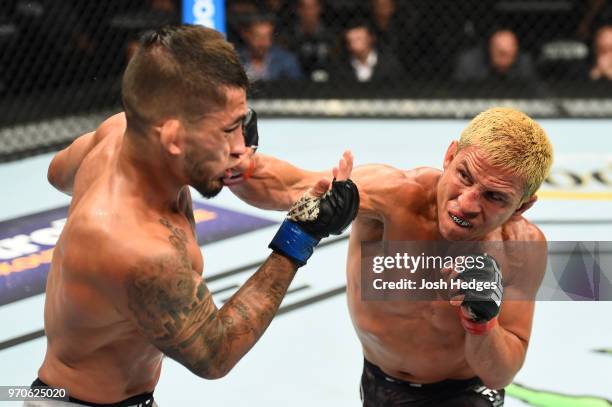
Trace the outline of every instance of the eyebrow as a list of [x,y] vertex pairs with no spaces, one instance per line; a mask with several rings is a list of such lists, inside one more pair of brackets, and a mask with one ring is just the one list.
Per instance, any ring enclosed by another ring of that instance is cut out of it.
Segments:
[[463,170],[465,170],[468,176],[472,181],[473,179],[473,177],[467,165],[467,163],[464,159],[464,161],[460,162],[460,166],[461,166]]
[[238,124],[243,121],[246,118],[247,114],[245,113],[238,117],[229,124],[223,127],[226,128],[230,128]]
[[[507,200],[511,200],[514,195],[514,193],[510,193],[498,190],[499,189],[492,189],[485,186],[488,192],[492,192],[497,194],[503,197],[503,198]],[[474,178],[469,170],[468,166],[466,161],[465,160],[460,163],[460,164],[467,173],[468,176],[473,182]]]

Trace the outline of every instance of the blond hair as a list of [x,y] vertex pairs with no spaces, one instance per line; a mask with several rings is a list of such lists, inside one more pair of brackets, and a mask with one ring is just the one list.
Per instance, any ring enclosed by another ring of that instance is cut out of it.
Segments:
[[509,170],[524,180],[525,188],[523,199],[530,197],[535,193],[548,175],[553,159],[553,151],[552,146],[545,132],[539,124],[525,114],[517,110],[509,108],[493,107],[477,115],[462,132],[458,145],[458,151],[471,145],[480,149],[485,153],[489,164]]

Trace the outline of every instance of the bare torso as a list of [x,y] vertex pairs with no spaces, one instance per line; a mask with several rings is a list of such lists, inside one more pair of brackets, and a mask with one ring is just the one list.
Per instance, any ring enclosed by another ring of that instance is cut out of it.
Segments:
[[[441,240],[438,230],[435,208],[435,194],[437,182],[441,172],[435,169],[422,168],[405,172],[384,194],[391,210],[379,218],[360,215],[353,224],[350,238],[347,269],[347,285],[348,305],[353,323],[363,348],[365,358],[377,365],[390,376],[418,383],[429,383],[447,379],[464,379],[476,376],[464,357],[465,334],[455,308],[447,301],[364,301],[361,296],[361,242],[386,240],[407,241]],[[503,240],[512,238],[529,224],[523,219],[517,222],[507,223],[487,236],[487,240]]]
[[177,230],[182,230],[187,238],[187,249],[194,270],[202,270],[203,260],[186,213],[178,210],[172,213],[164,213],[148,207],[138,195],[133,193],[135,186],[120,172],[118,158],[123,139],[124,126],[117,126],[106,133],[103,139],[84,159],[75,178],[73,197],[67,222],[55,249],[47,284],[45,308],[45,329],[48,342],[47,353],[38,374],[42,381],[52,386],[67,388],[71,396],[95,403],[110,403],[153,390],[159,378],[163,354],[147,341],[134,324],[118,311],[117,300],[104,287],[107,282],[120,280],[121,276],[112,265],[121,263],[122,258],[113,258],[113,252],[91,243],[98,235],[119,245],[145,245],[138,250],[146,250],[146,241],[159,237],[166,240],[171,232],[158,221],[165,218]]

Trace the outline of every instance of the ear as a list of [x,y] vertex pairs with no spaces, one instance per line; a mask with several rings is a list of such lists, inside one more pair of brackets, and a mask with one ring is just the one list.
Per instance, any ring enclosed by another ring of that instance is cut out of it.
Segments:
[[182,127],[179,121],[175,119],[169,119],[164,122],[160,129],[160,141],[165,151],[174,156],[182,154],[184,146],[184,141],[182,136],[184,132]]
[[536,195],[532,195],[527,201],[523,202],[519,208],[513,213],[512,217],[517,217],[521,216],[524,212],[533,206],[537,200],[537,196]]
[[445,171],[456,155],[458,146],[458,142],[455,140],[450,143],[450,144],[445,154],[443,166],[443,168]]

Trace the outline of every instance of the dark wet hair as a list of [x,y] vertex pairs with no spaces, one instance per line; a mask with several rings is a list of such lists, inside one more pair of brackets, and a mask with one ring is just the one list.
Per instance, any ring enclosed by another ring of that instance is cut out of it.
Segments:
[[146,133],[147,128],[156,121],[168,117],[175,117],[195,123],[208,112],[222,108],[226,102],[224,88],[237,88],[248,89],[249,81],[233,46],[217,31],[200,26],[181,25],[167,27],[147,32],[141,36],[139,49],[129,63],[123,76],[122,85],[122,102],[126,115],[128,129],[136,133]]

